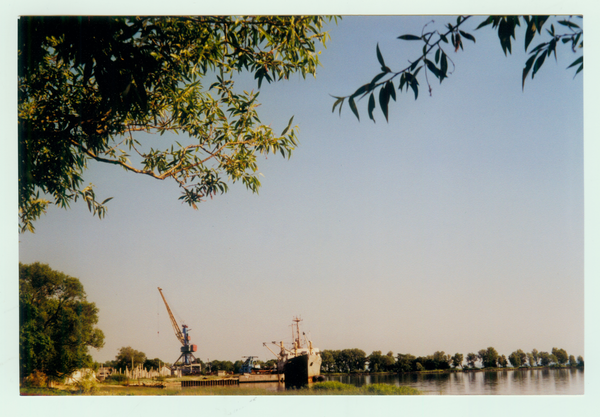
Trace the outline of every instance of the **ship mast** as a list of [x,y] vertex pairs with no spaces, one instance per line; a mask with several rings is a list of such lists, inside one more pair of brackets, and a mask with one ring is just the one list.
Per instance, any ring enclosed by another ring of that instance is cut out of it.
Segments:
[[294,339],[295,345],[298,349],[302,347],[302,344],[300,336],[299,323],[299,322],[303,320],[297,317],[294,317],[293,322],[295,322],[296,330],[296,334]]

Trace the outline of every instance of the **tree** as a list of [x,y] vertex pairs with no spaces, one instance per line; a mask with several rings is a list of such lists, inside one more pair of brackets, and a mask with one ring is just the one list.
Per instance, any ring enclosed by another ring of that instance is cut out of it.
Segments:
[[539,352],[538,357],[539,355],[540,361],[542,366],[547,366],[551,363],[553,362],[551,355],[547,352]]
[[386,372],[391,372],[395,369],[396,363],[392,350],[385,354],[387,355],[382,356],[382,370]]
[[516,350],[515,352],[513,352],[509,355],[508,359],[513,367],[518,368],[522,365],[521,356]]
[[466,359],[467,363],[470,368],[474,368],[475,367],[475,363],[478,359],[478,355],[474,353],[468,353]]
[[508,361],[505,355],[503,353],[498,359],[498,366],[506,368],[508,365]]
[[403,373],[410,372],[416,370],[416,362],[415,364],[416,357],[410,354],[400,354],[400,352],[397,356],[396,366],[398,371]]
[[159,369],[163,366],[165,366],[165,362],[158,358],[150,359],[147,358],[143,363],[143,367],[146,369],[152,369],[150,368]]
[[[129,172],[175,182],[182,191],[181,200],[195,208],[199,202],[228,190],[228,183],[240,182],[253,192],[258,192],[257,155],[278,154],[289,158],[297,143],[296,128],[292,126],[292,117],[280,135],[261,121],[257,112],[259,92],[234,90],[234,77],[244,72],[254,74],[259,90],[263,81],[271,82],[289,78],[293,74],[314,75],[319,64],[317,45],[324,45],[329,35],[322,30],[327,18],[316,16],[260,17],[201,16],[191,17],[23,17],[19,20],[18,63],[19,187],[19,225],[21,231],[34,231],[33,223],[52,203],[66,209],[71,202],[83,199],[92,213],[104,217],[107,199],[98,203],[92,184],[84,187],[82,175],[92,161],[118,166]],[[181,140],[154,148],[148,134],[162,135],[167,132],[186,135]]]
[[123,370],[127,368],[131,370],[140,365],[144,364],[146,360],[146,354],[140,351],[138,351],[129,346],[125,347],[121,347],[115,359],[116,367]]
[[462,367],[462,363],[464,358],[463,355],[464,354],[456,353],[452,358],[452,364],[454,368],[461,367]]
[[573,367],[578,365],[574,355],[569,355],[569,366]]
[[478,351],[477,356],[478,358],[481,362],[482,367],[485,367],[485,361],[486,353],[487,353],[486,349],[482,349]]
[[556,358],[556,362],[560,365],[564,365],[568,362],[569,358],[567,352],[563,349],[561,349],[553,347],[552,352],[552,353]]
[[582,356],[581,355],[577,357],[577,365],[580,367],[584,367],[584,360]]
[[[390,99],[396,100],[396,93],[411,89],[417,99],[420,85],[419,76],[423,83],[423,75],[430,95],[432,91],[428,73],[440,81],[440,85],[454,70],[454,64],[447,52],[448,48],[457,51],[464,48],[463,39],[476,43],[475,37],[464,30],[465,23],[472,20],[474,16],[458,16],[455,23],[447,23],[443,30],[433,29],[426,32],[427,23],[420,35],[408,34],[399,35],[398,40],[422,42],[422,54],[409,60],[410,64],[405,68],[395,71],[388,67],[378,44],[376,48],[377,60],[381,67],[380,72],[374,76],[370,82],[364,84],[349,96],[334,96],[333,112],[339,104],[339,113],[346,100],[355,116],[360,120],[359,112],[355,102],[369,95],[367,107],[369,118],[375,122],[374,111],[377,102],[387,121]],[[489,16],[480,23],[475,30],[491,25],[497,31],[501,47],[505,55],[512,53],[512,39],[516,39],[516,28],[523,23],[526,27],[524,37],[524,47],[527,52],[535,37],[549,36],[548,40],[537,44],[529,50],[530,56],[524,66],[522,76],[522,89],[530,72],[532,80],[547,58],[553,54],[557,60],[557,46],[562,45],[569,48],[577,57],[567,68],[576,67],[576,75],[583,70],[583,29],[572,20],[581,21],[582,16],[572,17],[526,16]],[[378,100],[374,99],[377,92]],[[561,32],[555,29],[560,28]]]
[[488,347],[483,356],[483,367],[496,367],[497,365],[497,361],[499,356],[497,351],[492,347]]
[[536,366],[536,364],[533,356],[532,353],[527,353],[527,357],[529,366],[532,367]]
[[322,358],[321,367],[321,371],[324,372],[334,372],[335,366],[335,360],[331,350],[323,350],[321,353],[321,360]]
[[46,264],[35,263],[27,265],[19,263],[19,304],[20,312],[19,343],[20,374],[23,379],[35,371],[43,372],[51,379],[59,379],[80,368],[91,367],[93,363],[92,357],[88,352],[88,347],[101,348],[104,344],[104,333],[96,327],[98,320],[98,310],[94,303],[88,302],[83,286],[78,279],[52,269]]
[[539,359],[539,351],[538,353],[537,349],[533,349],[531,353],[533,357],[534,361],[534,362],[537,366]]
[[369,364],[368,366],[369,372],[378,372],[382,370],[382,352],[380,351],[373,351],[367,358],[367,360]]

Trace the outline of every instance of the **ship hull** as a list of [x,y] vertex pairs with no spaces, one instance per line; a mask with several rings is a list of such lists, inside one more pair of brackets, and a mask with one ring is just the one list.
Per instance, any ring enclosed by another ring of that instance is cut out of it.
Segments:
[[283,366],[286,388],[294,387],[295,388],[304,386],[312,382],[316,382],[320,374],[321,360],[321,356],[317,354],[304,354],[288,359]]

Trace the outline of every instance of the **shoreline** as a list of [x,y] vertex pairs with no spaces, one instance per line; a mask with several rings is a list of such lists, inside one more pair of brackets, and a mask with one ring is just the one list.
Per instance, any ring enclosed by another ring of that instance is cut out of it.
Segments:
[[512,367],[498,368],[474,368],[460,369],[430,370],[421,371],[399,372],[361,372],[339,373],[321,373],[322,376],[360,376],[383,375],[415,374],[430,374],[453,373],[489,372],[510,371],[544,370],[545,369],[584,369],[584,367],[576,366],[564,366],[560,367],[552,366],[537,366],[535,367],[522,367],[516,368]]

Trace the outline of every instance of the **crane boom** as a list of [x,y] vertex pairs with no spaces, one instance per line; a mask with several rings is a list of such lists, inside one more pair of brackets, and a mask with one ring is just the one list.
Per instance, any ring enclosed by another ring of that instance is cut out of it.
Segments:
[[175,334],[178,340],[185,346],[185,340],[183,335],[176,321],[168,304],[160,287],[158,287],[158,289],[165,304],[168,313],[170,317],[171,323],[175,332]]

